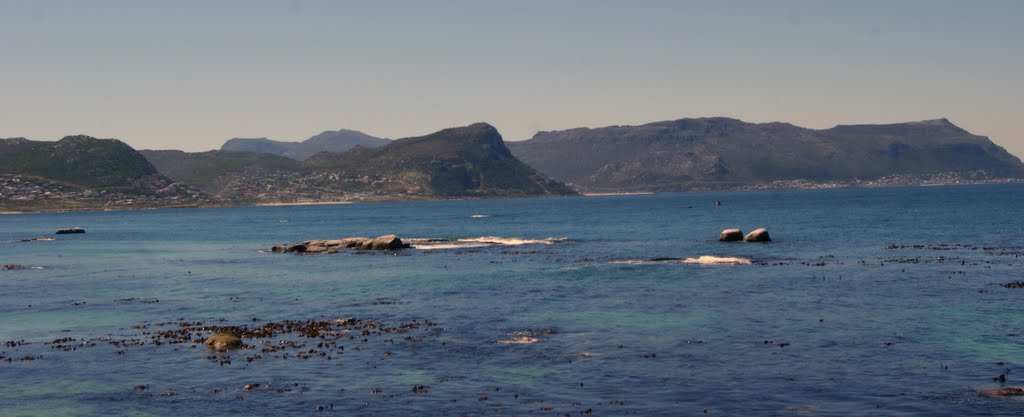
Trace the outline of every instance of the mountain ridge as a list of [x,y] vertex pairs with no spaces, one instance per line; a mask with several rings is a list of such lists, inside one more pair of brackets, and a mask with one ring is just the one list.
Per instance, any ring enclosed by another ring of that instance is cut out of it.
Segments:
[[354,130],[340,129],[335,131],[324,131],[300,142],[279,141],[266,138],[233,138],[226,141],[221,147],[220,151],[266,153],[298,160],[304,160],[321,152],[342,152],[356,146],[369,147],[383,146],[391,140],[376,137]]
[[944,118],[923,121],[886,124],[840,125],[827,129],[809,129],[782,122],[752,123],[726,117],[671,119],[634,126],[614,126],[539,132],[529,140],[509,143],[513,153],[525,162],[556,179],[572,184],[583,191],[671,191],[691,189],[724,189],[750,187],[780,181],[830,182],[884,177],[888,175],[914,176],[974,172],[971,177],[1016,178],[1024,177],[1024,163],[986,138],[971,134]]

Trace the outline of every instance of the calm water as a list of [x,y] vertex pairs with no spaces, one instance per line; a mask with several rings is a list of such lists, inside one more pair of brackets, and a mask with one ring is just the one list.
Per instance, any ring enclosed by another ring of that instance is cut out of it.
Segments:
[[[11,361],[0,362],[0,415],[458,415],[619,415],[662,416],[707,415],[1018,415],[1024,412],[1024,400],[981,398],[976,390],[1003,386],[991,378],[1005,373],[1008,386],[1024,385],[1024,291],[999,285],[1024,279],[1024,235],[1019,217],[1024,207],[1024,185],[990,185],[922,188],[671,194],[609,197],[353,204],[336,206],[272,207],[14,215],[0,216],[0,263],[44,267],[0,272],[0,341],[14,342],[0,348]],[[219,355],[194,343],[153,345],[148,332],[194,322],[223,325],[251,325],[283,320],[332,320],[348,316],[395,325],[431,321],[434,329],[364,338],[357,332],[334,337],[345,350],[317,347],[328,339],[286,334],[245,342],[256,347]],[[381,254],[286,255],[258,252],[276,243],[388,233],[408,238],[560,238],[532,244],[477,247],[469,242],[451,242],[464,247]],[[776,241],[770,244],[718,243],[718,232],[728,227],[767,227]],[[704,266],[677,262],[640,262],[657,257],[687,258],[703,255],[751,258],[753,265]],[[15,242],[77,225],[88,233],[61,236],[55,241]],[[305,343],[304,347],[263,353],[259,360],[244,360],[283,342]],[[141,340],[135,347],[110,342]]]

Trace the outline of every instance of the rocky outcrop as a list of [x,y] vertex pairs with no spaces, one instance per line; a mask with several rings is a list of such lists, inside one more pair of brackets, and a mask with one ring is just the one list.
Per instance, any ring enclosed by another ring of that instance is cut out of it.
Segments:
[[719,241],[724,242],[728,242],[741,241],[745,238],[741,229],[726,229],[721,232],[720,236]]
[[395,250],[409,248],[410,244],[404,243],[397,235],[386,235],[375,238],[357,237],[329,240],[309,240],[302,242],[289,245],[288,244],[276,245],[271,248],[271,252],[282,253],[318,254],[327,253],[337,253],[339,249],[374,250]]
[[205,340],[204,344],[212,349],[222,351],[242,347],[242,342],[240,338],[230,333],[222,332],[220,333],[216,333]]
[[80,227],[73,227],[69,228],[61,228],[56,231],[55,234],[76,234],[85,233],[84,229]]
[[763,228],[759,228],[746,235],[743,239],[746,242],[770,242],[771,240],[770,236],[767,230]]

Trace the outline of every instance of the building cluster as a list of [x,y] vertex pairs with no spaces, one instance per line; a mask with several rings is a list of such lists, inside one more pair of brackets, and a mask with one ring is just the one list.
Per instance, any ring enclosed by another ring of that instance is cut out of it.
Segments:
[[63,203],[70,203],[78,205],[99,205],[117,207],[133,206],[140,207],[158,207],[196,204],[207,200],[201,193],[188,187],[173,184],[150,193],[143,193],[113,190],[93,190],[28,176],[4,174],[0,176],[0,203],[7,205],[21,205],[28,206],[52,203],[56,205]]

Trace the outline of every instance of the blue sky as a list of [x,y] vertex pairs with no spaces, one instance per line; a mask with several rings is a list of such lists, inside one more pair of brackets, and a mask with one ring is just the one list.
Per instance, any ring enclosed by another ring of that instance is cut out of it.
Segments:
[[1024,155],[1024,81],[1024,2],[1018,1],[424,1],[95,1],[0,0],[0,136],[51,139],[78,133],[121,139],[140,149],[214,150],[230,137],[265,137],[298,141],[324,130],[348,128],[391,139],[419,135],[447,127],[485,121],[495,125],[508,140],[527,139],[539,130],[640,123],[685,117],[728,116],[754,122],[783,121],[817,129],[841,124],[884,123],[945,117],[974,133],[986,135],[1018,156]]

